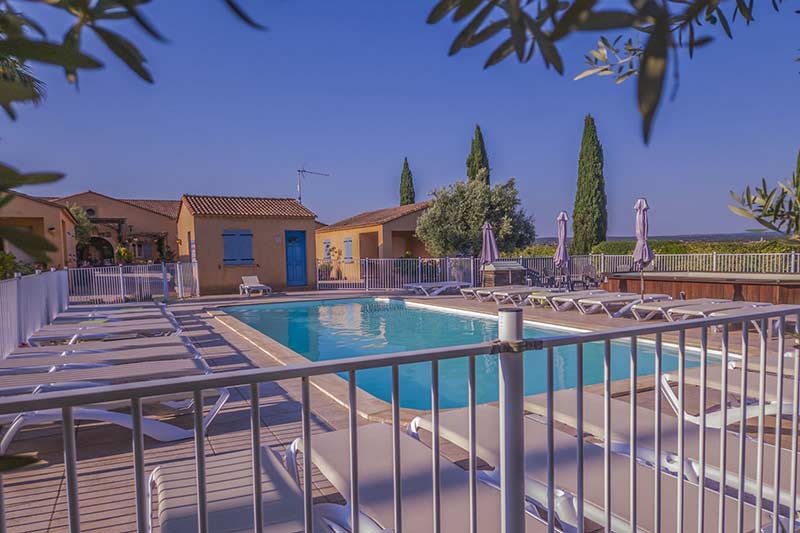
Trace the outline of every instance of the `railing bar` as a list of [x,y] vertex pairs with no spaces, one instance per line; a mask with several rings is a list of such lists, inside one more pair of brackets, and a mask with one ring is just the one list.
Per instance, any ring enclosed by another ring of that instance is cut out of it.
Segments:
[[400,441],[400,407],[399,384],[399,366],[396,364],[392,366],[392,401],[393,461],[394,519],[394,531],[397,533],[402,533],[402,501],[401,468]]
[[547,349],[546,373],[547,371],[546,379],[547,383],[546,388],[547,430],[547,525],[548,533],[553,533],[555,524],[555,474],[554,425],[554,410],[553,400],[554,385],[553,366],[554,349],[551,347]]
[[[777,352],[778,356],[777,383],[777,412],[775,418],[775,428],[774,443],[775,457],[773,479],[774,484],[773,495],[773,514],[772,524],[779,524],[780,520],[780,499],[781,489],[780,484],[781,474],[780,469],[781,461],[782,439],[783,403],[783,397],[784,389],[783,385],[784,375],[784,359],[785,339],[784,335],[785,323],[784,317],[780,317],[777,324],[778,328],[778,339]],[[769,321],[764,320],[764,324],[769,325]],[[765,333],[769,336],[769,330]]]
[[655,381],[656,385],[654,410],[655,412],[655,446],[654,455],[657,463],[654,469],[655,477],[654,504],[654,522],[653,529],[654,533],[660,533],[661,529],[661,508],[662,504],[661,499],[661,465],[662,461],[661,456],[662,451],[661,418],[661,393],[659,389],[661,383],[662,365],[662,339],[661,334],[657,334],[655,338]]
[[351,525],[352,533],[358,533],[360,529],[359,516],[360,518],[359,501],[358,478],[358,442],[357,419],[357,404],[356,371],[351,369],[348,374],[348,397],[349,419],[350,461],[350,489]]
[[685,345],[685,329],[679,332],[678,348],[679,352],[679,389],[678,393],[679,397],[679,408],[678,445],[679,466],[678,481],[677,487],[678,495],[677,507],[676,511],[678,519],[678,532],[683,533],[684,502],[685,454],[684,443],[685,405],[685,358],[686,354]]
[[439,372],[438,361],[431,361],[431,380],[432,437],[432,472],[433,494],[433,529],[434,533],[438,533],[441,531],[440,470],[440,439],[439,416]]
[[584,529],[584,447],[585,443],[584,438],[584,410],[583,385],[584,381],[583,368],[584,355],[583,350],[583,344],[577,344],[576,390],[577,426],[577,441],[578,445],[577,466],[577,501],[578,533],[583,533]]
[[[706,427],[707,421],[706,417],[707,401],[707,365],[708,343],[708,331],[706,327],[702,327],[700,332],[701,336],[700,373],[700,420],[699,443],[699,469],[698,504],[698,513],[697,517],[698,523],[698,533],[704,532],[705,518],[705,493],[706,461]],[[724,473],[724,465],[720,465]]]
[[[789,517],[796,517],[797,482],[798,472],[798,422],[798,411],[800,411],[800,351],[796,348],[797,344],[797,339],[793,343],[795,347],[793,351],[793,374],[794,378],[793,393],[792,432],[791,455],[792,458],[790,470],[791,488],[791,494],[789,510]],[[795,317],[795,335],[797,335],[800,329],[800,314]]]
[[604,434],[605,438],[604,445],[604,497],[605,519],[605,531],[611,531],[611,488],[612,484],[611,473],[611,344],[610,340],[606,340],[604,344]]
[[194,411],[193,415],[194,423],[194,433],[196,468],[197,504],[198,528],[199,533],[208,533],[208,527],[207,493],[206,484],[206,469],[204,445],[205,434],[204,430],[203,409],[203,390],[195,390],[193,394],[193,403]]
[[261,466],[260,411],[260,406],[259,389],[257,384],[250,384],[250,414],[251,436],[252,470],[253,510],[254,528],[257,533],[263,532],[262,487]]
[[[745,394],[743,399],[740,395],[740,408],[745,410],[740,419],[739,428],[739,466],[738,473],[739,487],[737,497],[737,531],[742,532],[745,530],[744,518],[744,508],[745,488],[744,483],[741,482],[746,474],[746,432],[747,428],[746,421],[747,393],[748,379],[749,371],[741,371],[741,394]],[[741,337],[742,369],[749,369],[749,322],[745,320],[741,325]]]
[[63,425],[62,430],[64,450],[64,457],[65,471],[67,486],[67,496],[69,528],[71,533],[80,533],[80,519],[76,448],[74,420],[72,407],[64,407],[62,410]]
[[134,471],[135,487],[137,530],[140,533],[147,533],[149,525],[149,514],[150,502],[147,496],[147,486],[145,478],[144,445],[142,426],[142,400],[134,397],[131,401],[132,433],[132,445],[134,461]]
[[470,479],[469,484],[470,510],[470,533],[478,533],[477,510],[477,461],[476,438],[476,400],[477,396],[476,385],[476,363],[475,356],[469,356],[468,361],[468,391],[469,399],[468,403],[469,417],[469,475]]
[[[765,423],[766,396],[766,361],[768,344],[766,335],[767,321],[763,318],[760,322],[759,343],[759,397],[758,426],[756,470],[756,477],[757,485],[755,503],[755,531],[760,531],[762,526],[763,492],[763,471]],[[744,390],[741,392],[746,396],[748,391]]]
[[630,360],[629,364],[630,380],[630,444],[629,465],[629,476],[630,492],[629,496],[630,516],[630,522],[632,530],[636,531],[637,519],[637,462],[636,460],[637,454],[637,371],[638,355],[637,350],[638,348],[636,336],[630,339]]
[[719,533],[725,533],[726,519],[726,513],[727,473],[727,423],[728,372],[729,340],[729,329],[728,325],[724,325],[722,330],[721,347],[722,356],[721,373],[721,416],[722,420],[720,438],[720,470],[725,474],[721,476],[721,485],[719,489],[718,526]]
[[301,378],[302,422],[303,455],[303,486],[304,508],[304,519],[305,531],[310,533],[313,528],[313,506],[312,495],[313,497],[312,474],[311,413],[310,406],[310,382],[308,376]]

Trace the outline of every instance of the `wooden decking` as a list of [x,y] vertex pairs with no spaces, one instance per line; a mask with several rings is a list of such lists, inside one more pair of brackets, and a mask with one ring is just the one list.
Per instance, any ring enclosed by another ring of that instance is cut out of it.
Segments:
[[[77,428],[78,464],[82,526],[83,531],[135,532],[134,485],[130,431],[106,424],[81,423]],[[45,467],[5,476],[7,521],[10,532],[62,531],[68,526],[60,424],[23,429],[12,446],[10,453],[38,451],[49,464]],[[207,314],[205,308],[242,301],[234,297],[212,297],[193,300],[169,306],[183,326],[185,335],[189,336],[215,371],[221,372],[256,367],[267,367],[277,364],[269,356]],[[264,384],[260,387],[261,434],[262,443],[282,452],[301,432],[300,384],[298,380]],[[211,428],[206,441],[206,452],[210,455],[250,448],[249,389],[237,388]],[[527,307],[524,312],[526,319],[585,329],[602,329],[615,328],[632,322],[599,315],[583,316],[575,312],[558,313]],[[347,409],[312,387],[311,400],[313,433],[347,428]],[[176,460],[193,460],[193,442],[161,443],[145,438],[147,474],[157,465]],[[479,303],[458,297],[443,296],[434,298],[412,298],[416,301],[475,311],[496,313],[494,303]],[[313,472],[314,494],[317,501],[342,501],[333,488],[318,472]],[[364,291],[350,292],[338,291],[277,296],[262,300],[272,302],[287,299],[315,299],[322,297],[364,296]],[[654,396],[652,378],[639,379],[639,398],[643,404],[652,404]],[[192,425],[191,414],[179,417],[163,414],[170,422],[188,428]],[[465,457],[459,450],[445,446],[445,453],[451,460],[460,461]],[[615,395],[623,397],[628,393],[627,381],[615,385]],[[710,348],[719,348],[719,334],[711,333]],[[699,333],[687,336],[690,343],[699,344]],[[676,340],[665,336],[665,342]]]

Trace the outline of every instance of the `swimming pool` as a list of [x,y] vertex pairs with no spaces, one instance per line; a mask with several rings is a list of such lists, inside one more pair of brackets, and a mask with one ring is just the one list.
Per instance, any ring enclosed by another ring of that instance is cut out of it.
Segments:
[[[484,342],[497,339],[497,320],[396,300],[363,298],[225,307],[226,312],[312,361],[317,361]],[[402,407],[426,410],[431,406],[430,390],[431,376],[430,363],[415,363],[400,366],[400,402]],[[442,360],[439,364],[440,407],[446,408],[467,406],[467,358]],[[494,401],[498,398],[497,356],[486,355],[476,357],[476,394],[479,404]],[[546,353],[542,350],[524,352],[524,380],[526,395],[546,391]],[[554,349],[554,382],[556,390],[576,386],[576,350],[573,345]],[[360,388],[387,402],[391,402],[391,368],[376,368],[357,372],[357,383]],[[584,346],[584,383],[588,385],[603,382],[603,343],[589,343]],[[612,380],[629,377],[629,343],[615,341],[612,345],[611,364]],[[640,342],[638,350],[638,375],[654,374],[654,355],[652,346]],[[547,329],[525,324],[525,338],[532,338],[563,334],[563,330]],[[678,366],[677,353],[664,348],[662,362],[663,371],[675,370]],[[696,366],[699,362],[687,360],[687,366]]]

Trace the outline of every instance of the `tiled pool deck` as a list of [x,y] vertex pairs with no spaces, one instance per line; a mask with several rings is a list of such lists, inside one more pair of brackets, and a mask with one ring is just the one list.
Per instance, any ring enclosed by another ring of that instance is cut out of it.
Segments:
[[[81,526],[84,531],[135,532],[134,485],[130,431],[106,424],[80,423],[77,429],[78,472],[80,484]],[[49,464],[45,467],[5,476],[7,523],[10,531],[64,531],[67,527],[66,495],[60,425],[27,428],[18,436],[9,453],[38,451]],[[251,342],[235,332],[226,323],[206,311],[215,307],[244,302],[238,297],[213,296],[189,300],[170,306],[189,337],[216,372],[273,366],[279,364],[268,352],[281,349],[279,345],[263,345],[264,340]],[[300,384],[298,379],[261,385],[261,442],[281,452],[301,433]],[[232,391],[232,397],[209,430],[206,449],[208,455],[250,448],[249,394],[246,386]],[[559,313],[526,307],[524,313],[525,319],[575,328],[598,330],[616,328],[635,323],[626,319],[611,319],[603,315],[581,315],[576,312]],[[347,428],[347,409],[318,388],[311,387],[312,431],[317,433]],[[193,442],[163,443],[145,438],[147,472],[159,464],[193,457]],[[411,298],[420,302],[491,314],[497,313],[495,304],[466,301],[459,296],[442,296],[431,298]],[[253,298],[253,303],[325,298],[364,297],[363,291],[292,293],[263,299]],[[319,501],[341,501],[329,483],[315,471],[313,478],[315,498]],[[653,406],[653,378],[640,378],[638,396],[640,405]],[[191,414],[180,417],[169,416],[171,423],[191,428]],[[628,382],[615,383],[614,394],[622,398],[628,395]],[[358,404],[379,419],[384,405],[364,405]],[[463,460],[462,454],[446,446],[442,449],[452,460]],[[711,350],[719,347],[719,335],[709,334]],[[699,344],[699,334],[691,331],[686,340],[693,344]],[[691,387],[687,387],[688,405],[697,404]],[[665,335],[664,343],[676,340]],[[665,412],[670,408],[663,401]]]

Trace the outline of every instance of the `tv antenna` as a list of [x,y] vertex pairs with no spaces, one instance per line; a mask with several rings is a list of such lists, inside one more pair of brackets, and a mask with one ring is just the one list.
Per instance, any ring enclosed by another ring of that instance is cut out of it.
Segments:
[[303,167],[297,170],[297,184],[298,202],[302,204],[302,181],[307,174],[322,176],[330,176],[330,174],[312,171],[307,170]]

